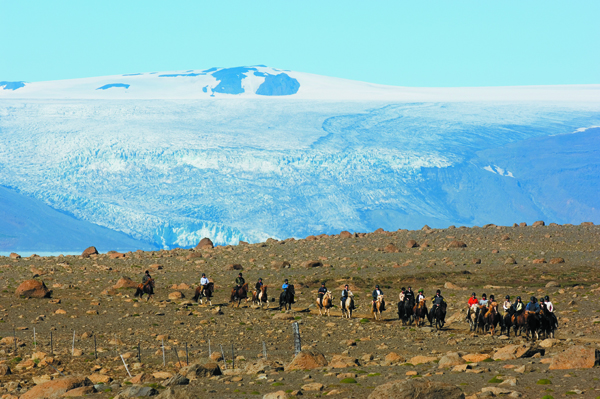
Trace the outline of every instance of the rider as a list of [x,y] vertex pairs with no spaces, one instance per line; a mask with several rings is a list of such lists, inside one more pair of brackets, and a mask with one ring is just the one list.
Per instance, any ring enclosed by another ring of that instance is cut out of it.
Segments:
[[553,320],[556,327],[558,326],[557,318],[554,312],[554,307],[548,295],[547,294],[544,298],[546,307],[548,311],[550,316]]
[[202,273],[202,276],[200,280],[201,289],[201,293],[203,296],[204,292],[204,291],[209,283],[208,277],[207,279],[205,273]]
[[523,304],[520,296],[518,296],[517,295],[516,300],[512,307],[515,314],[518,315],[522,313],[524,309],[524,305]]
[[344,289],[342,292],[341,301],[342,309],[344,310],[346,305],[346,301],[348,298],[350,290],[349,291],[349,286],[350,285],[346,284]]
[[263,285],[262,277],[261,279],[260,277],[255,285],[255,288],[257,292],[257,293],[261,292],[261,288]]
[[[379,295],[383,295],[383,293],[380,289],[379,285],[376,285],[374,290],[372,294],[373,299],[372,304],[373,308],[375,306],[375,302],[376,302]],[[383,302],[382,303],[382,309],[380,309],[381,311],[385,310],[385,306]],[[408,289],[410,292],[410,287]]]
[[149,273],[149,270],[146,270],[142,280],[142,283],[145,284],[150,280],[152,279],[152,278]]
[[410,303],[411,299],[414,304],[414,293],[411,288],[409,285],[405,293],[405,301],[407,301]]
[[242,276],[242,275],[241,271],[238,276],[235,280],[235,285],[236,283],[235,290],[237,290],[242,286],[245,284],[245,280]]
[[[445,322],[445,315],[446,305],[443,296],[441,295],[441,291],[438,289],[435,296],[433,297],[432,302],[432,308],[430,314],[433,314],[436,306],[440,306],[443,312],[441,321],[443,326]],[[430,322],[431,324],[431,320],[430,318]]]
[[504,312],[510,314],[512,310],[512,305],[510,301],[510,297],[511,296],[507,295],[505,296],[505,300],[503,304],[503,308]]
[[288,279],[285,279],[284,282],[283,286],[282,284],[282,288],[284,292],[285,293],[286,293],[289,286],[288,281]]
[[533,296],[531,296],[530,301],[527,305],[525,310],[535,312],[536,314],[539,313],[540,309],[540,307],[535,297]]
[[479,302],[479,306],[482,307],[487,307],[489,303],[489,302],[485,293],[482,294],[482,298]]
[[419,303],[421,300],[425,299],[424,292],[423,288],[418,290],[417,298],[416,302]]
[[479,302],[476,297],[476,293],[474,291],[468,301],[467,318],[467,319],[469,318],[470,310],[472,306],[478,304]]
[[402,287],[401,292],[399,295],[399,298],[400,302],[404,302],[405,300],[405,287]]
[[322,307],[323,305],[323,298],[324,296],[327,292],[328,291],[326,287],[325,282],[323,282],[322,281],[321,286],[318,291],[318,298],[321,305]]

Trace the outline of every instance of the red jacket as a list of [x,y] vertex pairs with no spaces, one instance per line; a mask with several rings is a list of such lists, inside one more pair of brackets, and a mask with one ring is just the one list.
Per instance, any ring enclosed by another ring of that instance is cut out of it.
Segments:
[[471,297],[468,302],[469,306],[469,307],[475,304],[478,304],[479,303],[478,299],[477,299],[473,297]]

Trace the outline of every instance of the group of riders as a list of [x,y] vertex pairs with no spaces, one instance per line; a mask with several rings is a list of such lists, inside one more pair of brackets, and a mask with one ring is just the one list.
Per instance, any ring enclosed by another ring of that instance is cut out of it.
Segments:
[[[484,292],[479,300],[473,292],[468,301],[466,318],[471,325],[471,330],[482,329],[491,329],[493,335],[496,326],[500,324],[502,330],[509,330],[511,326],[515,326],[515,334],[518,327],[537,334],[538,330],[542,330],[544,325],[549,323],[552,331],[558,327],[554,306],[547,295],[538,301],[536,297],[532,296],[527,304],[523,303],[519,295],[512,304],[509,294],[505,296],[502,306],[505,315],[500,314],[494,295],[490,295],[489,300]],[[427,309],[424,289],[419,289],[416,295],[410,286],[400,290],[398,306],[398,317],[404,321],[411,323],[415,320],[418,322],[428,320],[431,326],[436,321],[436,327],[444,327],[447,305],[439,289],[431,299],[431,309]],[[294,302],[294,288],[286,278],[281,286],[282,290],[280,297],[280,307],[290,307]],[[235,280],[235,284],[232,290],[232,301],[236,300],[247,299],[247,285],[241,271]],[[384,296],[380,286],[376,285],[372,293],[371,311],[376,314],[386,310]],[[352,291],[346,283],[341,293],[340,301],[342,313],[347,312],[351,313],[355,308]],[[211,298],[215,287],[203,273],[194,299]],[[332,299],[333,295],[327,288],[324,281],[318,291],[317,304],[320,310],[325,307],[331,307],[332,303],[323,299]],[[255,284],[252,300],[259,303],[268,303],[264,282],[260,277]],[[135,295],[146,293],[152,296],[154,287],[154,281],[147,270]]]
[[558,321],[555,312],[555,308],[548,295],[546,295],[538,300],[535,296],[531,296],[530,300],[527,304],[523,303],[521,297],[517,296],[514,303],[511,302],[509,294],[505,296],[502,306],[504,314],[500,314],[498,303],[493,295],[487,298],[486,293],[482,294],[481,299],[477,299],[476,293],[473,292],[468,301],[466,320],[470,323],[472,330],[478,330],[490,329],[493,336],[495,327],[499,324],[503,333],[505,329],[510,335],[510,328],[514,326],[515,332],[525,330],[527,334],[531,333],[537,335],[541,332],[553,335],[554,330],[558,328]]

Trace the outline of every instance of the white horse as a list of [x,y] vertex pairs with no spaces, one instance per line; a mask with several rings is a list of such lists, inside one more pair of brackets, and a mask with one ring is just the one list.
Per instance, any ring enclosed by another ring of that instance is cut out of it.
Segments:
[[352,317],[352,312],[354,308],[354,303],[353,294],[349,289],[348,292],[348,296],[344,304],[344,301],[341,301],[341,304],[342,318],[347,318],[351,319]]
[[371,312],[376,320],[380,320],[382,319],[381,312],[382,307],[383,309],[384,303],[384,295],[378,295],[377,299],[373,304],[371,308]]
[[325,314],[330,317],[330,309],[332,306],[333,296],[331,291],[327,291],[323,296],[322,303],[321,305],[319,298],[316,299],[317,306],[319,310],[320,315],[322,316]]

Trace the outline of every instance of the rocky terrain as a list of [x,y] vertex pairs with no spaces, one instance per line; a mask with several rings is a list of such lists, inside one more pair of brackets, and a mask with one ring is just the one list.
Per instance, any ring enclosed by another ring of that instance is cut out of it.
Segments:
[[[367,234],[343,232],[338,235],[211,248],[210,242],[195,249],[97,254],[93,247],[80,256],[37,257],[0,256],[0,392],[3,398],[35,398],[85,395],[98,398],[147,396],[233,398],[315,396],[389,398],[414,396],[419,389],[425,397],[483,397],[504,396],[529,398],[600,397],[600,376],[597,359],[600,342],[600,227],[590,224],[557,226],[537,223],[533,226],[520,225],[461,228],[382,231]],[[549,295],[557,309],[559,328],[554,339],[529,340],[523,337],[471,333],[465,319],[466,302],[472,292],[511,298]],[[430,298],[439,287],[448,303],[447,325],[440,331],[428,327],[405,326],[396,315],[396,303],[402,286],[422,287]],[[260,308],[244,302],[239,308],[229,304],[230,289],[240,270],[252,287],[260,276],[268,287],[269,300],[277,299],[285,277],[296,287],[296,301],[292,311],[281,312],[274,301]],[[323,280],[334,293],[336,306],[329,317],[320,316],[314,304],[318,287]],[[202,272],[215,282],[216,292],[211,305],[197,305],[192,298]],[[375,321],[368,310],[374,285],[379,283],[388,303],[382,321]],[[134,290],[146,269],[156,279],[156,295],[149,301],[134,298]],[[339,297],[345,283],[349,284],[358,307],[352,320],[340,318]],[[298,323],[303,351],[295,357],[292,323]]]

